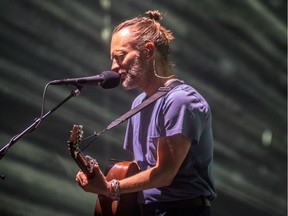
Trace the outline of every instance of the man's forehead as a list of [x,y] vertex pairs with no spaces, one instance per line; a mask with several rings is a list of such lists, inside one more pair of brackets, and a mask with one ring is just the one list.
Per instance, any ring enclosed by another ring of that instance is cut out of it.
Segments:
[[132,38],[131,31],[127,28],[123,28],[125,29],[121,29],[119,32],[115,33],[112,37],[111,46],[111,53],[112,55],[115,51],[119,51],[129,48],[127,49],[131,48],[131,42]]
[[121,37],[121,40],[128,38],[130,38],[132,35],[132,33],[130,29],[128,28],[124,28],[115,33],[112,37],[112,39],[115,38],[120,39]]
[[119,35],[123,37],[127,36],[131,33],[129,29],[127,28],[125,28],[119,31]]

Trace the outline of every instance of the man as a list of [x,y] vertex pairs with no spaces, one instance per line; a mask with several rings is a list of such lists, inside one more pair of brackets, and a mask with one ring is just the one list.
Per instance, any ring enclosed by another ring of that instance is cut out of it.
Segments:
[[172,72],[172,66],[169,61],[169,44],[173,39],[172,33],[160,24],[161,14],[157,11],[149,11],[145,14],[149,17],[138,17],[126,21],[118,25],[112,33],[111,50],[112,70],[120,74],[122,86],[126,89],[139,88],[143,91],[133,102],[132,107],[136,106],[155,93],[161,87],[166,86],[173,82],[177,82],[179,84],[161,98],[128,120],[124,148],[132,152],[141,172],[133,176],[120,180],[114,180],[107,182],[98,166],[94,166],[95,178],[89,180],[82,171],[77,174],[76,181],[86,191],[117,198],[122,194],[134,192],[138,192],[138,200],[143,216],[163,215],[210,215],[210,201],[216,197],[213,180],[211,172],[213,155],[212,119],[209,106],[203,97],[192,87],[177,79]]

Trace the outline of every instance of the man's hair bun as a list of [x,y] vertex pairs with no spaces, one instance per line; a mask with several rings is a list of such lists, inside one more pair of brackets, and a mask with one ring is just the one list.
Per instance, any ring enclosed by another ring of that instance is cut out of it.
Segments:
[[149,11],[145,12],[145,16],[146,14],[148,18],[151,19],[152,19],[158,22],[162,19],[161,13],[157,10],[153,10],[155,11]]

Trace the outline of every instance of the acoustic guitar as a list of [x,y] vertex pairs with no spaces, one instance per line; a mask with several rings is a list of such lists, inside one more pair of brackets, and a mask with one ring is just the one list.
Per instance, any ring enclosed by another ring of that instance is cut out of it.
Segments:
[[[130,193],[126,194],[120,194],[120,200],[114,200],[108,197],[99,194],[96,203],[95,207],[94,216],[136,216],[140,215],[140,210],[138,206],[137,199],[137,193]],[[69,150],[72,157],[78,165],[80,169],[84,172],[89,179],[94,177],[92,170],[96,162],[96,160],[87,155],[85,157],[79,148],[83,135],[83,126],[74,124],[72,129],[69,140],[67,141]],[[110,160],[110,161],[105,172],[106,180],[109,181],[113,179],[117,179],[119,180],[130,176],[135,174],[139,172],[138,166],[135,162],[129,161],[124,161]]]

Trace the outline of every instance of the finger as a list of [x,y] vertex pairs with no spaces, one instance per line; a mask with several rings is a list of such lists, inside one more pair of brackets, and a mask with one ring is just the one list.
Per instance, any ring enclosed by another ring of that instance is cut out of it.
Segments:
[[79,171],[76,176],[76,181],[79,185],[83,187],[84,186],[88,183],[88,180],[86,176],[83,172]]
[[75,179],[77,183],[80,183],[81,179],[81,171],[80,171],[76,174],[76,178]]

